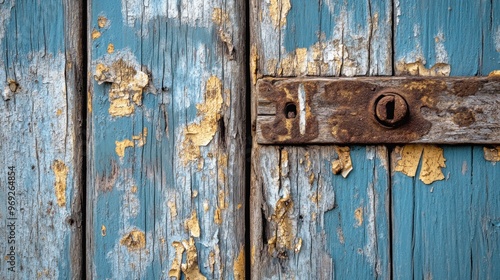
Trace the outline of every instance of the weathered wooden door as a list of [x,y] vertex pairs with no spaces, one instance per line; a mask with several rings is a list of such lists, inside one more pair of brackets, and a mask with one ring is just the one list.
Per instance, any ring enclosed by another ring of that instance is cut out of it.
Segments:
[[[251,271],[253,279],[370,279],[374,278],[417,279],[495,279],[500,277],[500,189],[498,185],[499,167],[494,164],[499,158],[495,147],[469,146],[406,145],[400,146],[287,146],[259,145],[254,138],[252,163],[250,208],[251,218]],[[262,101],[256,99],[262,77],[329,76],[381,76],[404,75],[433,76],[465,76],[486,75],[499,68],[500,50],[499,38],[500,6],[496,1],[346,1],[251,0],[251,37],[250,58],[253,105],[253,127],[259,128],[256,109]],[[286,120],[274,128],[286,132],[295,124]],[[338,94],[352,94],[339,88]],[[456,122],[457,129],[468,124]],[[267,133],[253,130],[254,135]]]
[[0,159],[1,279],[244,279],[369,279],[373,278],[492,279],[500,278],[500,166],[499,146],[378,145],[261,145],[256,142],[257,85],[263,77],[334,77],[414,75],[425,76],[484,76],[500,67],[500,3],[488,0],[438,1],[424,0],[362,1],[329,0],[311,1],[289,0],[149,0],[69,1],[55,0],[0,0]]

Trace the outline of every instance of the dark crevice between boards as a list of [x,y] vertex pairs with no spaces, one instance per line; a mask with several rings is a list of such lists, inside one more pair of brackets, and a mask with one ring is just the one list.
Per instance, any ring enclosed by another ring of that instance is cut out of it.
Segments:
[[396,63],[395,44],[395,36],[396,28],[397,12],[395,2],[395,0],[391,1],[392,10],[391,23],[392,29],[391,36],[390,41],[391,39],[391,45],[392,65],[392,71],[391,75],[394,76],[396,73]]
[[[251,96],[251,77],[250,75],[251,71],[250,67],[251,63],[250,48],[246,47],[244,51],[244,60],[247,65],[244,72],[245,105],[245,142],[245,186],[244,197],[245,205],[245,212],[244,216],[245,222],[245,279],[251,279],[251,250],[252,246],[250,229],[251,225],[250,218],[251,171],[252,145],[252,137]],[[242,7],[245,9],[244,16],[244,29],[245,46],[249,46],[251,41],[250,31],[250,1],[243,1]]]

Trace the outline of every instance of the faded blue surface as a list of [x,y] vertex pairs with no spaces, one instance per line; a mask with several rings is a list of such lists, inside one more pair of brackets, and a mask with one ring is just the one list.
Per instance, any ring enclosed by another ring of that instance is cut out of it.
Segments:
[[[331,171],[331,162],[327,161],[323,163],[325,171],[330,177],[330,184],[334,187],[336,207],[332,210],[325,213],[325,221],[327,236],[327,249],[333,260],[335,279],[388,279],[390,275],[389,214],[388,210],[389,194],[388,170],[379,156],[387,156],[386,152],[378,156],[375,147],[367,147],[353,146],[350,153],[353,164],[353,169],[346,179],[339,175],[334,175]],[[362,208],[362,224],[355,217],[355,213],[358,208]]]

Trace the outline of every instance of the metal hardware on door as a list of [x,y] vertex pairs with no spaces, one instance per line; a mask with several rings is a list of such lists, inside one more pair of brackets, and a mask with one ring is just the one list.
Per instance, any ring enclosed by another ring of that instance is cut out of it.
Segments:
[[258,144],[340,144],[429,143],[443,144],[474,143],[489,144],[500,143],[500,116],[497,112],[500,104],[500,80],[493,77],[446,78],[398,77],[365,77],[361,78],[261,78],[257,84],[257,111],[256,136]]
[[386,90],[378,94],[372,107],[374,116],[378,122],[387,127],[393,128],[399,126],[405,122],[408,116],[408,107],[407,103],[403,97],[394,90]]

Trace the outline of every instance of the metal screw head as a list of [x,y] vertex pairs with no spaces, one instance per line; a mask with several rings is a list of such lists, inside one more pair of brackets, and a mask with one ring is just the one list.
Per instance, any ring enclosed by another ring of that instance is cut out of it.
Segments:
[[375,117],[378,122],[384,126],[393,128],[399,126],[404,123],[408,119],[409,111],[407,103],[403,97],[397,93],[393,92],[386,91],[379,94],[379,95],[375,100],[374,109],[375,113]]

